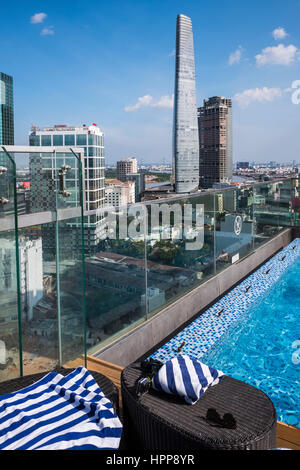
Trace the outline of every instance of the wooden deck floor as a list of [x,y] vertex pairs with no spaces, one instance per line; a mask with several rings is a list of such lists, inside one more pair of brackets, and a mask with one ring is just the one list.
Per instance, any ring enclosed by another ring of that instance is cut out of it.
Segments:
[[[120,408],[122,415],[121,387],[120,388],[121,378],[121,373],[123,368],[119,366],[99,359],[88,355],[87,360],[87,368],[92,371],[96,371],[108,377],[117,386],[119,390]],[[293,449],[294,450],[300,450],[300,429],[283,423],[277,422],[277,447]],[[83,358],[70,362],[64,366],[68,367],[76,367],[83,364]]]

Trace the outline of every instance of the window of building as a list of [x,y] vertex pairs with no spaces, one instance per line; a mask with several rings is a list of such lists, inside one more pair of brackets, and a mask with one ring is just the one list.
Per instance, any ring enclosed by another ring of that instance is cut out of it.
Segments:
[[43,168],[52,168],[52,159],[50,158],[43,158],[43,164],[42,162]]
[[63,146],[63,135],[53,135],[53,145],[56,146]]
[[40,146],[40,136],[38,135],[34,135],[30,136],[29,140],[30,144],[30,146]]
[[51,146],[51,135],[43,135],[42,134],[41,139],[42,146]]
[[94,147],[89,147],[88,151],[88,155],[91,156],[95,156],[96,154],[96,148]]
[[74,146],[75,144],[75,135],[69,134],[71,135],[65,135],[65,145],[68,146],[66,145]]
[[85,146],[87,145],[86,138],[87,138],[86,134],[78,134],[76,137],[76,145],[80,146],[84,145]]
[[97,145],[97,136],[93,134],[89,134],[88,139],[88,144],[91,145]]

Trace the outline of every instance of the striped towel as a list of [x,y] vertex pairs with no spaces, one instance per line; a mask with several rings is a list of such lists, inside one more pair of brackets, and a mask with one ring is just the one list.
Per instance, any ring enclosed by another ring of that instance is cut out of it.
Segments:
[[174,394],[183,397],[188,404],[193,404],[198,401],[209,387],[217,384],[223,379],[224,375],[222,372],[207,366],[196,359],[189,357],[186,355],[179,355],[166,362],[152,379],[152,387],[159,391],[163,391],[170,394]]
[[0,396],[0,449],[11,450],[45,450],[118,449],[122,432],[122,425],[115,412],[112,404],[105,396],[88,370],[83,367],[79,367],[66,376],[51,371],[44,377],[32,385],[15,392]]

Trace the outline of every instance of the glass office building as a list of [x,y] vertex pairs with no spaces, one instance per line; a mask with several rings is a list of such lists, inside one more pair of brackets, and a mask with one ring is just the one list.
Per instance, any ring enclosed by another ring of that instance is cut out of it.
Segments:
[[[104,134],[94,123],[90,126],[85,125],[78,127],[74,127],[63,125],[58,125],[43,128],[33,127],[29,136],[29,140],[30,146],[54,147],[83,148],[84,152],[84,192],[85,210],[93,214],[85,218],[85,244],[87,251],[93,251],[101,239],[103,215],[97,215],[96,212],[104,206],[105,200],[105,179],[104,172],[105,168],[104,145]],[[63,158],[63,153],[54,155],[50,153],[34,154],[30,156],[31,191],[32,211],[52,209],[46,205],[55,205],[53,187],[54,183],[52,175],[53,171],[63,165],[68,165],[68,161]],[[73,168],[66,172],[65,179],[65,188],[67,192],[72,186],[74,181],[78,176]],[[75,199],[74,204],[79,203]]]
[[176,193],[187,193],[197,189],[199,184],[199,152],[196,92],[193,37],[192,23],[190,18],[183,15],[178,15],[177,19],[176,42],[176,61],[175,84],[174,114],[173,137],[173,176]]
[[10,76],[1,72],[0,73],[0,145],[14,145],[14,120],[13,97],[13,78]]

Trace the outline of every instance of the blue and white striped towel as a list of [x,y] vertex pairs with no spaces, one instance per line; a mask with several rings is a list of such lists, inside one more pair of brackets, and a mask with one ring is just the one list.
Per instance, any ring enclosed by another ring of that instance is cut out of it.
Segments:
[[13,393],[0,396],[0,449],[9,450],[75,450],[98,449],[118,449],[122,432],[122,425],[114,410],[111,402],[105,396],[87,369],[79,367],[65,377],[53,371],[32,385]]
[[186,355],[178,355],[164,364],[152,379],[152,387],[157,390],[183,397],[188,404],[193,404],[198,401],[209,387],[217,384],[223,379],[224,375],[222,372],[207,366],[198,360]]

